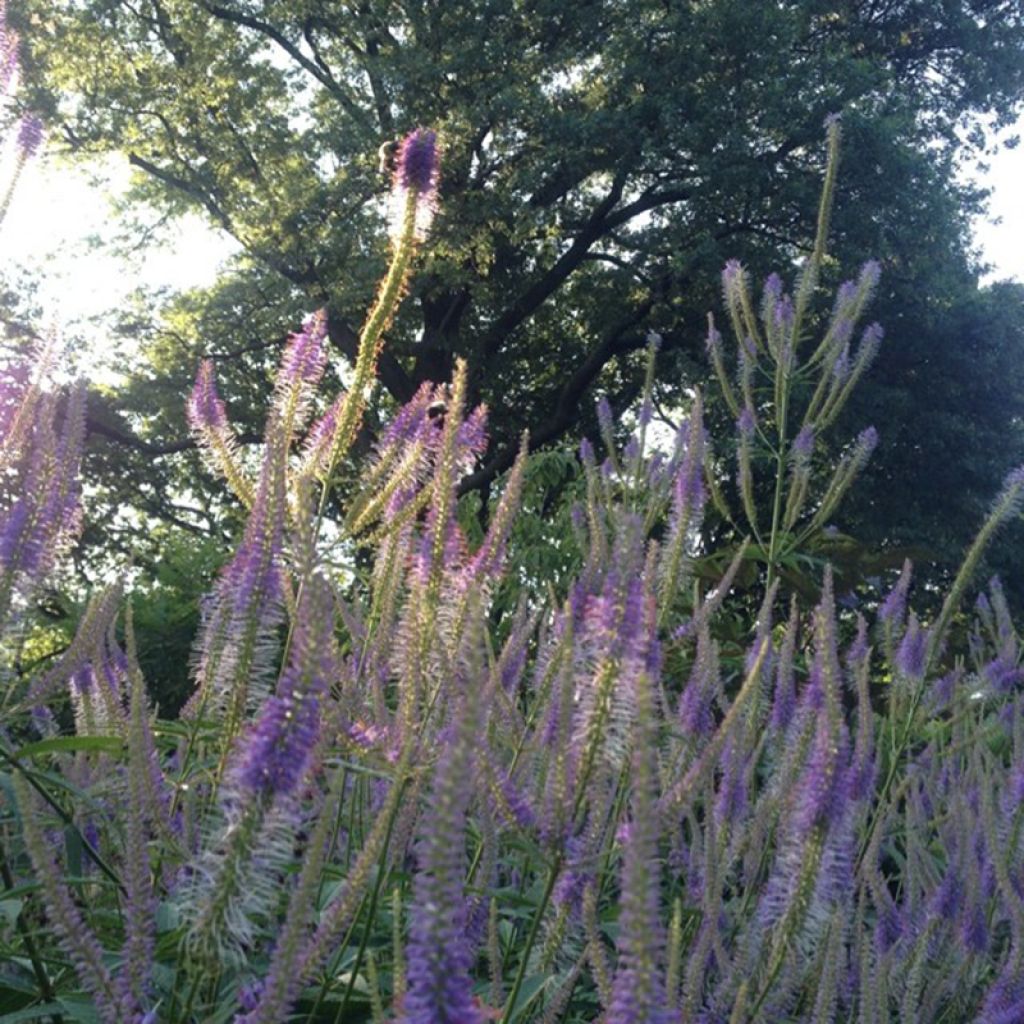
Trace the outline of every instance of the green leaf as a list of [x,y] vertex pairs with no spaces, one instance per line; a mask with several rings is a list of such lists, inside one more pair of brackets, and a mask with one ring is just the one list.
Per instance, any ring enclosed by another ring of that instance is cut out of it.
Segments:
[[55,1014],[60,1014],[65,1011],[62,1003],[47,1003],[30,1007],[11,1013],[5,1013],[3,1017],[4,1024],[14,1024],[21,1021],[37,1020],[44,1017],[51,1017]]
[[523,1016],[540,993],[548,980],[548,975],[536,974],[527,977],[524,981],[517,998],[516,1003],[509,1017],[509,1021],[515,1021]]
[[82,862],[84,849],[83,838],[77,827],[69,826],[64,829],[66,860],[69,872],[75,875],[83,875],[83,866]]
[[103,1024],[90,998],[84,994],[80,995],[76,994],[62,997],[60,1003],[64,1013],[70,1018],[83,1024]]
[[16,759],[31,758],[51,753],[64,752],[103,752],[118,755],[124,751],[125,747],[124,741],[119,737],[109,736],[67,736],[47,739],[26,745],[13,752],[11,756]]
[[8,927],[14,927],[21,912],[23,905],[23,901],[16,899],[5,899],[0,901],[0,916],[6,920]]

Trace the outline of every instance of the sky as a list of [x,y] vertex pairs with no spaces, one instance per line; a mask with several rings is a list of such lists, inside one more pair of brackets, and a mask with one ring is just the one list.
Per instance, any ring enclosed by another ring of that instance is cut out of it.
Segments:
[[106,193],[117,196],[127,188],[132,173],[126,159],[115,156],[85,168],[70,168],[42,152],[22,171],[6,220],[0,227],[0,257],[5,263],[12,258],[37,275],[41,284],[40,303],[57,322],[73,323],[105,313],[139,285],[176,290],[211,283],[221,263],[236,250],[225,234],[209,227],[200,214],[187,215],[162,230],[162,244],[148,245],[132,256],[118,256],[114,244],[119,222],[113,203]]
[[[7,267],[13,259],[39,283],[38,303],[43,311],[44,325],[78,335],[101,347],[102,315],[118,306],[140,284],[148,288],[177,290],[212,283],[220,266],[236,251],[236,244],[197,215],[186,216],[163,230],[163,245],[149,245],[131,257],[117,256],[112,245],[118,220],[104,191],[117,195],[126,189],[132,172],[124,158],[112,157],[87,169],[64,166],[43,150],[23,171],[4,222],[0,226],[0,258]],[[1024,279],[1024,145],[989,158],[987,172],[976,177],[992,191],[989,214],[975,224],[975,239],[985,261],[993,266],[985,280]],[[11,173],[11,153],[0,154],[0,183]],[[1024,132],[1024,118],[1015,130]]]
[[[1024,283],[1024,166],[1024,143],[1015,149],[1002,151],[990,161],[990,171],[978,177],[992,192],[988,217],[975,224],[975,238],[987,262],[993,264],[993,270],[985,280],[1013,278]],[[1024,117],[1015,130],[1024,131]]]

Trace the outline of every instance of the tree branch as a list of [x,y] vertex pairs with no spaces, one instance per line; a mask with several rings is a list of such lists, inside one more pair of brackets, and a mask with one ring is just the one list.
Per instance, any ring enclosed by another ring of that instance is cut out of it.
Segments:
[[[646,337],[638,332],[637,328],[646,318],[654,304],[654,297],[649,297],[611,329],[568,378],[559,393],[550,417],[529,433],[529,450],[533,451],[545,444],[559,439],[575,422],[577,409],[582,398],[606,364],[619,355],[642,348],[646,345]],[[498,450],[477,470],[463,478],[459,485],[459,493],[464,494],[487,485],[513,464],[519,449],[518,443],[512,443]]]
[[272,25],[251,16],[216,3],[205,1],[202,6],[214,17],[255,31],[276,43],[284,51],[301,67],[327,89],[330,94],[336,98],[348,114],[366,131],[372,132],[372,127],[364,113],[329,70],[323,62],[317,63],[308,59],[294,43]]
[[485,355],[492,355],[512,331],[532,315],[565,281],[581,263],[590,247],[606,231],[606,219],[621,197],[626,182],[626,172],[619,171],[609,192],[595,208],[565,253],[494,321],[483,340],[482,346]]
[[[151,442],[139,437],[120,424],[114,424],[89,413],[86,419],[86,437],[99,437],[119,445],[136,450],[144,454],[157,457],[175,454],[198,448],[198,443],[194,438],[188,437],[160,442]],[[237,439],[240,444],[253,444],[262,442],[262,435],[247,432],[237,435]]]
[[609,214],[605,221],[606,230],[611,230],[644,213],[662,206],[687,201],[692,195],[692,189],[681,187],[674,189],[669,189],[659,192],[651,192],[643,194],[634,201]]
[[188,195],[197,201],[206,209],[222,228],[234,237],[238,238],[231,219],[210,194],[192,182],[158,166],[134,151],[129,151],[128,156],[129,163],[133,166],[137,167],[158,180]]

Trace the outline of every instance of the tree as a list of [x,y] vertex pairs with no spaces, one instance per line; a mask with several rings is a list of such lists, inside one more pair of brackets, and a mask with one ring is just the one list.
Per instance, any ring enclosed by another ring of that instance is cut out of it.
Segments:
[[[886,268],[886,310],[907,311],[924,292],[943,302],[970,302],[974,285],[967,244],[967,222],[983,197],[953,177],[963,145],[979,148],[983,139],[962,129],[979,114],[1006,125],[1024,96],[1024,13],[1014,0],[799,0],[770,4],[736,0],[582,0],[465,0],[337,5],[318,0],[88,0],[78,3],[27,0],[22,10],[33,99],[74,155],[122,151],[139,171],[134,197],[169,213],[198,208],[242,245],[243,257],[214,290],[178,298],[150,330],[149,372],[92,425],[118,444],[110,461],[120,464],[125,444],[151,462],[182,447],[179,405],[200,353],[214,356],[225,373],[229,405],[251,429],[260,418],[249,382],[262,377],[301,310],[328,305],[331,343],[348,357],[385,257],[386,183],[376,155],[395,135],[420,122],[441,129],[445,150],[440,221],[379,367],[387,398],[405,401],[423,380],[448,378],[456,355],[469,360],[474,396],[492,407],[493,452],[465,484],[485,488],[510,464],[524,426],[537,448],[589,423],[590,397],[602,392],[620,409],[637,396],[644,336],[654,328],[665,338],[666,374],[658,389],[670,404],[706,371],[701,353],[703,313],[717,304],[717,272],[727,256],[739,256],[757,273],[798,255],[811,237],[822,160],[821,123],[826,114],[842,110],[848,139],[837,218],[836,267],[876,255]],[[924,336],[942,373],[949,349]],[[922,401],[910,377],[905,392]]]
[[[873,466],[852,494],[846,510],[850,530],[866,545],[895,544],[916,550],[918,562],[935,561],[941,574],[954,571],[968,540],[984,518],[1008,466],[1020,461],[1024,446],[1024,285],[1004,281],[980,290],[963,289],[949,297],[923,296],[905,300],[902,308],[883,311],[893,334],[877,365],[871,384],[858,390],[845,424],[881,420],[888,423],[888,435]],[[998,540],[987,555],[989,571],[1000,573],[1016,602],[1024,601],[1024,568],[1019,527]]]

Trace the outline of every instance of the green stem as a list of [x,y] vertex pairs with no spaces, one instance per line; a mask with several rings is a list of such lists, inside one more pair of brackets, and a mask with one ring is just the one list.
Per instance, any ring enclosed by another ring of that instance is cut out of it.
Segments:
[[535,944],[544,915],[553,893],[554,887],[562,865],[563,853],[558,853],[552,863],[543,895],[532,922],[516,976],[502,1015],[500,1024],[509,1024],[516,1006],[518,996],[524,982],[530,955]]
[[386,873],[384,869],[391,832],[389,831],[382,857],[381,863],[370,899],[365,922],[355,961],[352,967],[347,987],[335,1017],[335,1024],[340,1024],[352,994],[366,950],[375,919],[375,915],[383,879]]
[[[333,478],[341,459],[349,448],[361,421],[365,403],[364,393],[374,374],[382,336],[401,298],[416,246],[415,224],[419,195],[415,189],[409,189],[401,235],[396,245],[394,255],[376,301],[361,332],[352,384],[344,400],[332,442],[310,544],[315,548],[320,537]],[[293,638],[295,622],[291,619],[286,637],[283,658],[286,663]],[[308,567],[299,581],[296,592],[296,608],[300,600],[307,580]]]
[[778,410],[778,447],[776,455],[776,475],[769,543],[766,589],[770,589],[776,578],[776,562],[778,557],[781,534],[780,525],[786,466],[786,442],[788,411],[789,388],[780,363],[779,372],[782,377],[780,392],[780,404]]

